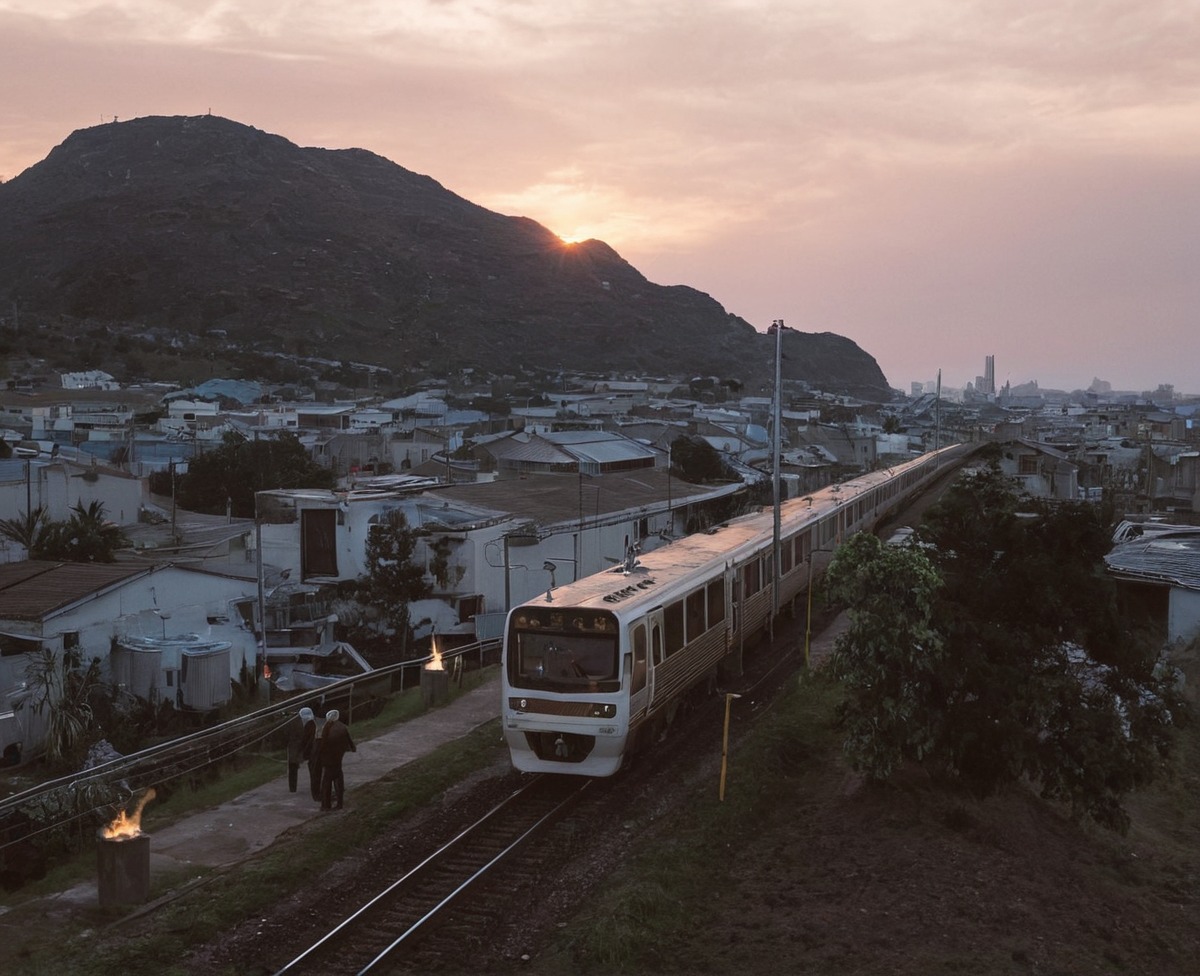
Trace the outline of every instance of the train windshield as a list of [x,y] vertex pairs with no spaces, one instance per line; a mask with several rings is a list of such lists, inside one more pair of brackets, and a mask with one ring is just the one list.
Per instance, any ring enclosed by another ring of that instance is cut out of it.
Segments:
[[508,634],[507,669],[509,682],[513,687],[542,690],[615,692],[620,689],[620,670],[616,619],[612,614],[602,611],[522,609],[513,614]]

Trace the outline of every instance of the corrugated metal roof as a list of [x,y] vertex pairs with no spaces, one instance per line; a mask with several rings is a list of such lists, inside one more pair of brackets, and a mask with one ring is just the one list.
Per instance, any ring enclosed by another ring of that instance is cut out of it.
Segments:
[[541,435],[544,440],[561,447],[574,457],[602,464],[653,458],[656,453],[645,446],[621,434],[610,431],[579,430],[554,432]]
[[1111,573],[1125,578],[1170,583],[1189,589],[1200,590],[1200,537],[1177,537],[1173,538],[1145,538],[1119,545],[1104,557]]
[[508,461],[525,462],[545,464],[572,464],[576,461],[571,455],[544,440],[536,437],[525,443],[518,442],[515,438],[488,446],[496,458]]
[[568,450],[578,458],[600,464],[618,463],[627,461],[652,459],[656,456],[655,452],[647,447],[629,439],[621,439],[621,441],[588,443],[569,446]]
[[60,609],[120,582],[150,572],[146,567],[125,564],[65,563],[29,560],[23,562],[0,565],[0,620],[40,620]]
[[565,430],[561,431],[548,432],[540,436],[547,441],[562,446],[573,445],[587,443],[620,440],[622,436],[613,432],[600,430]]

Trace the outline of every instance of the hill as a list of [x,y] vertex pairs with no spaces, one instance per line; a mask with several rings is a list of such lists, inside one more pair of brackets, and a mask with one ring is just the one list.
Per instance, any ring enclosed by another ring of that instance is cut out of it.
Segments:
[[[534,220],[497,214],[463,199],[434,181],[365,150],[301,148],[282,138],[218,116],[143,118],[77,130],[40,162],[0,187],[0,305],[13,328],[76,323],[81,329],[109,325],[200,334],[217,330],[246,349],[377,363],[395,371],[414,367],[433,374],[472,364],[509,372],[523,367],[733,377],[754,383],[772,375],[775,342],[695,288],[653,284],[601,240],[568,245]],[[784,376],[834,391],[886,398],[887,382],[874,359],[849,340],[834,334],[785,333]]]

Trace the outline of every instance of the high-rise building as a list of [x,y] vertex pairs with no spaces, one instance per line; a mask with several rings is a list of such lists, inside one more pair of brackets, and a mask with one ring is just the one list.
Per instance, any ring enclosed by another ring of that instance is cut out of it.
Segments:
[[985,364],[982,387],[979,392],[989,395],[995,395],[996,391],[995,381],[994,358],[992,354],[985,356]]

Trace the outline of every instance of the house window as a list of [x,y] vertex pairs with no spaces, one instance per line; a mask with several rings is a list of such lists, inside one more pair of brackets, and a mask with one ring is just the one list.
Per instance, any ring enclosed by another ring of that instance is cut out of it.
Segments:
[[1034,475],[1038,474],[1038,455],[1020,455],[1019,462],[1019,475]]
[[76,631],[67,631],[62,634],[63,650],[71,650],[77,648],[80,643],[79,633]]

